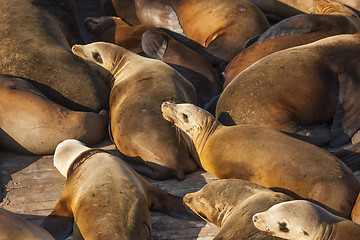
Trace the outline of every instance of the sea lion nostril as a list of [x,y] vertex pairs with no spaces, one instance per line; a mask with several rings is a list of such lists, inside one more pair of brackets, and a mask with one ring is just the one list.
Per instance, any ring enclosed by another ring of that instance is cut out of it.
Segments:
[[252,222],[257,222],[258,220],[258,216],[255,214],[252,219],[254,221]]

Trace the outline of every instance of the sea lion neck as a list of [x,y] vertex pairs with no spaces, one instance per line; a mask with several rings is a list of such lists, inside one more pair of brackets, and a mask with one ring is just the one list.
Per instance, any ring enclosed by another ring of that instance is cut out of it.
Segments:
[[216,118],[211,115],[207,115],[201,123],[201,130],[197,133],[199,134],[194,135],[193,141],[197,151],[199,155],[200,155],[209,137],[214,133],[216,129],[220,127],[221,125],[217,120]]
[[319,228],[318,235],[315,239],[324,240],[329,240],[334,239],[334,228],[333,224],[321,224]]
[[110,86],[111,88],[118,82],[125,78],[128,74],[130,69],[135,68],[136,63],[140,62],[133,59],[138,57],[141,58],[141,56],[138,56],[134,53],[128,52],[124,52],[120,54],[115,54],[115,56],[113,60],[113,68],[109,71],[113,74],[113,78],[111,82],[110,80]]

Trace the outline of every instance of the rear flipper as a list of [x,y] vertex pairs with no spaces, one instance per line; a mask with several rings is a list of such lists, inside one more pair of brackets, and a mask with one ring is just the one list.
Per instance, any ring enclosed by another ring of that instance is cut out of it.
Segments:
[[320,146],[324,145],[330,141],[332,136],[331,135],[330,128],[325,124],[317,124],[309,126],[308,126],[298,129],[296,133],[288,133],[289,135],[301,140],[311,143],[315,145]]
[[64,239],[68,236],[69,236],[73,229],[73,221],[74,221],[72,212],[69,208],[66,201],[62,199],[60,199],[56,206],[55,206],[53,210],[44,220],[41,225],[44,229],[48,231],[56,240],[60,240]]
[[156,59],[163,60],[168,44],[168,39],[164,33],[159,29],[155,28],[152,28],[143,33],[141,41],[142,47],[145,53],[149,56]]
[[[333,118],[333,123],[331,127],[331,131],[333,138],[329,144],[332,147],[338,147],[343,145],[349,142],[351,138],[355,133],[359,131],[360,127],[360,101],[358,101],[358,94],[360,90],[360,85],[358,80],[360,77],[360,59],[354,59],[342,68],[338,68],[339,89],[338,104],[337,102],[336,112]],[[354,140],[359,137],[358,135]]]
[[356,143],[351,145],[343,148],[333,153],[336,157],[337,157],[349,167],[352,171],[356,171],[360,169],[360,142],[358,142]]

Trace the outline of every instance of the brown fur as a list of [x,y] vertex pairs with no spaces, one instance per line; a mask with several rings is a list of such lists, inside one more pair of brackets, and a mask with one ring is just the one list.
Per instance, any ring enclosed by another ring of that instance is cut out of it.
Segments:
[[57,145],[62,141],[69,138],[76,138],[90,145],[94,144],[105,138],[108,119],[106,112],[104,111],[99,114],[92,112],[83,112],[73,111],[55,103],[47,98],[37,89],[28,82],[26,80],[4,75],[0,75],[0,113],[1,111],[0,124],[1,128],[0,135],[0,146],[5,150],[20,153],[29,153],[42,155],[47,154],[53,154]]
[[347,143],[350,139],[360,128],[360,123],[357,119],[357,114],[360,110],[360,104],[356,101],[352,101],[359,91],[360,67],[360,34],[348,35],[344,34],[326,38],[312,43],[279,51],[261,59],[239,74],[225,89],[219,99],[216,109],[216,116],[224,125],[241,124],[252,124],[264,126],[287,132],[301,139],[320,145],[328,143],[333,147],[337,147]]
[[[1,0],[0,19],[0,35],[2,36],[0,40],[0,53],[2,57],[0,61],[0,73],[21,77],[31,80],[31,83],[50,99],[55,102],[73,110],[90,111],[98,111],[108,107],[109,88],[103,83],[99,77],[95,75],[83,61],[71,53],[70,45],[80,42],[77,21],[74,12],[74,0],[69,1],[23,0]],[[60,1],[67,5],[62,7]]]

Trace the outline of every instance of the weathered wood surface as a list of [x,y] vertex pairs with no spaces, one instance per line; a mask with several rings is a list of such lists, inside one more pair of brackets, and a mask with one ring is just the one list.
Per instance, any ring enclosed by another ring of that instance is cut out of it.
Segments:
[[[1,200],[0,207],[16,213],[36,224],[40,224],[44,218],[49,214],[61,196],[65,183],[65,179],[57,170],[53,165],[53,156],[35,156],[19,155],[12,153],[4,152],[0,152],[0,166]],[[216,235],[218,228],[212,224],[207,224],[201,221],[191,221],[176,219],[158,212],[152,211],[151,215],[153,231],[152,234],[152,239],[200,239],[204,240],[211,239]],[[171,180],[161,181],[147,180],[161,188],[175,195],[182,196],[189,192],[193,192],[198,190],[204,186],[207,182],[215,179],[212,175],[200,170],[196,172],[188,175],[184,181]],[[116,154],[115,146],[108,140],[106,140],[99,145],[104,149],[108,150]]]

